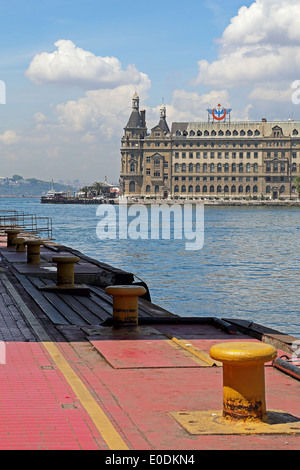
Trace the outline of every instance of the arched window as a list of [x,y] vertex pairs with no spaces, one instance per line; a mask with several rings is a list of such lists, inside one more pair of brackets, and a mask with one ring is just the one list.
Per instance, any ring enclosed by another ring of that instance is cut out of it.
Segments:
[[182,185],[181,190],[182,193],[186,193],[186,186],[184,185]]
[[203,166],[203,172],[207,172],[207,163],[204,163]]
[[181,133],[178,129],[176,132],[176,136],[181,136]]
[[174,170],[175,173],[178,173],[179,171],[179,164],[177,163],[175,163]]
[[179,191],[179,186],[177,185],[175,185],[174,190],[175,193],[178,193]]
[[239,172],[242,173],[243,173],[243,163],[240,163],[239,166]]
[[135,182],[133,181],[132,180],[129,184],[129,191],[130,193],[134,193],[135,191]]
[[235,136],[239,135],[238,134],[238,133],[235,129],[233,132],[234,137]]
[[183,130],[183,136],[187,136],[188,134],[189,133],[185,130],[184,132]]
[[227,163],[225,163],[224,167],[224,171],[227,172],[229,172],[229,164]]
[[146,193],[150,193],[151,187],[150,189],[150,185],[147,185],[146,188]]
[[250,193],[251,189],[249,185],[247,185],[246,188],[246,192],[247,194]]
[[189,165],[189,172],[192,173],[193,171],[193,165],[191,162]]
[[245,136],[245,131],[243,130],[241,130],[240,133],[241,136]]
[[232,163],[232,172],[236,172],[236,163]]
[[192,129],[190,132],[190,136],[194,136],[195,134],[195,133]]
[[257,185],[254,185],[253,188],[253,192],[255,195],[258,191],[258,189]]
[[210,165],[210,172],[214,172],[214,165],[212,162]]
[[223,136],[224,134],[225,133],[221,130],[219,130],[218,134],[219,136]]
[[217,192],[220,193],[222,192],[222,188],[221,185],[218,185],[217,188]]
[[226,132],[226,136],[230,136],[231,134],[231,133],[228,129]]
[[216,136],[216,131],[214,130],[212,130],[211,134],[212,136]]
[[239,193],[243,193],[243,187],[241,184],[238,189]]
[[181,171],[182,169],[182,172],[186,172],[186,165],[184,162],[182,165]]
[[212,184],[210,187],[210,193],[214,193],[214,187]]
[[285,191],[285,187],[283,184],[280,188],[280,193],[284,193]]
[[189,193],[193,193],[193,186],[191,185],[189,185],[188,191]]
[[197,163],[196,166],[196,172],[200,172],[200,163]]
[[217,172],[222,172],[222,165],[223,164],[219,163],[217,165]]
[[250,163],[247,163],[246,166],[246,172],[251,172],[251,167]]
[[130,165],[130,172],[133,173],[135,172],[135,165],[136,164],[132,163]]
[[202,133],[199,129],[197,132],[197,136],[202,136]]
[[205,184],[203,187],[203,193],[207,193],[207,187]]
[[228,193],[229,192],[229,188],[228,185],[225,185],[224,188],[224,193]]
[[197,193],[200,193],[200,187],[198,184],[195,189],[196,194]]
[[293,135],[298,135],[298,130],[294,129],[293,131]]
[[231,188],[231,193],[236,193],[236,187],[234,184]]
[[266,186],[266,193],[270,193],[271,192],[271,188],[268,184],[268,186]]
[[254,132],[255,136],[259,136],[260,134],[261,133],[257,130],[255,130],[255,134]]
[[209,134],[209,133],[206,129],[204,132],[205,137],[206,136],[210,135]]
[[253,134],[254,133],[250,130],[248,130],[247,134],[248,136],[252,136]]
[[256,163],[255,162],[253,166],[253,170],[256,174],[258,171],[258,164]]

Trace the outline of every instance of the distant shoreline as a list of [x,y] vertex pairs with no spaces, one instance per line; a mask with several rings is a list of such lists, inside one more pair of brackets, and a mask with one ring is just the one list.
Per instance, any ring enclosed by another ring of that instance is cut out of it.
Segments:
[[[282,200],[284,201],[276,200],[265,200],[261,201],[257,200],[237,200],[233,201],[217,200],[170,200],[161,199],[157,200],[142,200],[134,201],[130,200],[124,201],[115,201],[114,204],[117,205],[121,205],[125,203],[128,205],[140,204],[144,205],[159,204],[174,205],[197,204],[201,204],[213,206],[263,206],[296,207],[300,207],[300,200]],[[29,198],[41,198],[41,196],[31,195],[0,195],[0,198],[18,198],[22,199]],[[51,204],[58,204],[55,202],[51,202]],[[79,204],[84,204],[81,202],[76,202]],[[60,201],[59,204],[65,204]]]

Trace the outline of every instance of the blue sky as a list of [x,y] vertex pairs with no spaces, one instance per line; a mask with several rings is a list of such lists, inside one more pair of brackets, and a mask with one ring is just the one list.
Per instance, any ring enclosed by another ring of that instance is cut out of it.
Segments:
[[0,38],[0,79],[6,83],[6,105],[0,105],[0,176],[10,176],[16,173],[46,179],[78,179],[88,182],[103,179],[106,174],[111,181],[118,181],[120,154],[120,140],[130,112],[132,93],[137,90],[141,99],[141,106],[146,108],[148,128],[156,124],[162,97],[166,106],[169,124],[175,120],[206,120],[206,108],[219,103],[233,108],[233,119],[259,120],[263,117],[273,120],[299,117],[299,109],[291,100],[291,83],[300,78],[300,47],[299,2],[294,0],[229,0],[225,1],[191,0],[185,3],[177,0],[126,2],[117,0],[103,1],[54,0],[41,2],[29,0],[2,0],[0,6],[1,23]]

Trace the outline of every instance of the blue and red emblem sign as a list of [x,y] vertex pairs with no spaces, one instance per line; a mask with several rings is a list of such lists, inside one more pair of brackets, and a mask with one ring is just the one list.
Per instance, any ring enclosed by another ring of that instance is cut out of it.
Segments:
[[212,114],[213,118],[220,121],[224,119],[226,116],[226,111],[224,107],[223,109],[219,103],[218,107],[213,109]]
[[220,121],[224,120],[227,114],[231,113],[231,109],[227,109],[223,108],[219,103],[218,106],[213,109],[208,109],[208,112],[212,115],[214,120]]

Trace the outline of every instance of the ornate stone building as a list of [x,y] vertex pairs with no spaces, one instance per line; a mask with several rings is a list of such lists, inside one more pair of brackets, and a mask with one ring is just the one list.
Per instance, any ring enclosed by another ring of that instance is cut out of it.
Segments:
[[163,198],[176,197],[255,197],[286,198],[297,198],[293,178],[300,173],[300,122],[292,121],[269,122],[264,118],[259,122],[247,121],[237,122],[212,120],[207,122],[174,122],[170,130],[167,123],[165,106],[161,105],[159,123],[148,133],[144,111],[139,109],[139,96],[135,94],[132,100],[132,110],[121,141],[121,165],[120,184],[121,194],[128,197],[159,197]]

